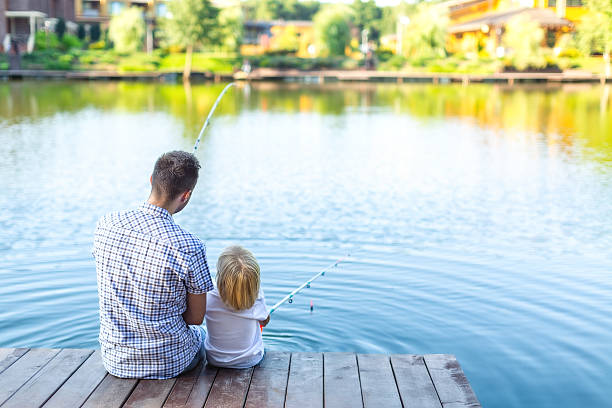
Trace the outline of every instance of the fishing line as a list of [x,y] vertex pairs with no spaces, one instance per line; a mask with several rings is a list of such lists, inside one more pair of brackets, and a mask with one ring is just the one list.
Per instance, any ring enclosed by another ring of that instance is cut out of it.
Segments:
[[220,101],[228,89],[235,85],[235,82],[232,82],[226,85],[217,98],[210,111],[194,145],[192,153],[195,154],[199,146],[200,141],[209,123],[210,119],[215,111]]
[[[286,302],[291,303],[293,302],[293,297],[305,288],[310,288],[312,282],[322,276],[331,269],[337,267],[342,262],[349,258],[352,255],[349,253],[344,257],[337,260],[306,281],[288,294],[282,299],[270,308],[270,315]],[[199,146],[202,137],[209,123],[211,118],[224,95],[232,86],[235,86],[235,82],[231,82],[225,86],[215,101],[195,142],[192,153],[195,154]],[[310,306],[310,310],[313,311],[313,302],[311,301]]]
[[[300,292],[305,288],[310,288],[312,282],[320,277],[325,275],[325,273],[332,269],[336,267],[341,263],[348,259],[352,255],[349,253],[344,257],[339,259],[331,264],[309,279],[288,294],[282,299],[270,308],[269,313],[271,314],[286,302],[291,303],[293,302],[293,297]],[[313,305],[311,301],[311,311],[313,307]]]

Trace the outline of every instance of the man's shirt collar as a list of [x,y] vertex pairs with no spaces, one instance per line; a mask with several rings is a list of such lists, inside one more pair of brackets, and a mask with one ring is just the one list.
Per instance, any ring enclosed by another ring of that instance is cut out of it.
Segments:
[[146,202],[141,205],[140,209],[144,212],[151,214],[155,216],[167,219],[171,221],[173,221],[172,215],[165,209]]

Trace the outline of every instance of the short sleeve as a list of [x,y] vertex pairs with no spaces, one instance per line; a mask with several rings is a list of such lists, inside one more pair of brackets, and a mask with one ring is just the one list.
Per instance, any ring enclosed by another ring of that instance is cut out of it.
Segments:
[[202,245],[198,250],[198,251],[191,255],[189,266],[185,279],[186,291],[193,294],[202,294],[208,292],[213,289],[213,286],[207,262],[205,245]]

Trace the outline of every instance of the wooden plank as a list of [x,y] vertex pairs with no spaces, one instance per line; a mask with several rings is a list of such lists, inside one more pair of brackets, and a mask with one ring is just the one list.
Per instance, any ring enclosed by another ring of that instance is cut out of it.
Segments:
[[16,392],[2,406],[6,408],[19,408],[27,406],[39,406],[45,403],[93,352],[93,350],[79,349],[62,349],[58,354],[36,373]]
[[402,400],[404,408],[442,408],[441,404],[424,361],[423,356],[399,354],[391,356],[391,362],[400,396]]
[[364,408],[382,407],[386,408],[397,407],[402,407],[400,398],[394,376],[388,356],[379,354],[359,354],[357,357],[361,382]]
[[274,407],[282,408],[284,405],[288,379],[291,354],[287,352],[281,352],[267,351],[263,361],[259,365],[255,367],[247,397],[245,408]]
[[292,353],[285,406],[288,408],[316,408],[323,407],[323,357],[321,353]]
[[30,349],[24,348],[0,348],[0,374],[26,353]]
[[44,405],[45,408],[80,407],[89,396],[103,380],[107,374],[101,359],[100,351],[96,350],[55,393]]
[[101,383],[88,398],[82,407],[83,408],[118,408],[122,406],[136,386],[139,380],[135,379],[122,379],[108,374]]
[[195,368],[186,373],[180,375],[174,385],[163,406],[172,408],[177,407],[183,407],[186,405],[190,395],[197,381],[202,368],[202,361]]
[[0,376],[0,406],[16,392],[37,372],[59,353],[60,349],[32,349],[3,372]]
[[245,401],[251,378],[253,372],[253,368],[241,369],[234,369],[220,368],[218,372],[207,400],[205,406],[211,408],[241,408]]
[[472,389],[459,364],[453,355],[437,354],[424,355],[424,360],[443,407],[445,408],[476,407],[481,407],[481,406]]
[[203,407],[207,399],[214,381],[218,372],[218,368],[206,365],[205,364],[199,372],[197,380],[185,405],[186,408],[199,408]]
[[323,353],[324,379],[324,405],[327,407],[345,407],[350,408],[363,406],[360,382],[356,356],[354,353]]
[[138,384],[123,406],[125,408],[159,408],[163,405],[176,381],[176,377],[171,379],[157,380],[140,380]]

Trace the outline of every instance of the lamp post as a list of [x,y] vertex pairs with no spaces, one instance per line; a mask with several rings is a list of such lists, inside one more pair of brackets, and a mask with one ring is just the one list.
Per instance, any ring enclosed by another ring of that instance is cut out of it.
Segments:
[[398,17],[397,26],[397,31],[396,52],[397,56],[402,54],[403,44],[403,27],[404,25],[408,25],[410,22],[410,18],[406,16],[400,16]]

